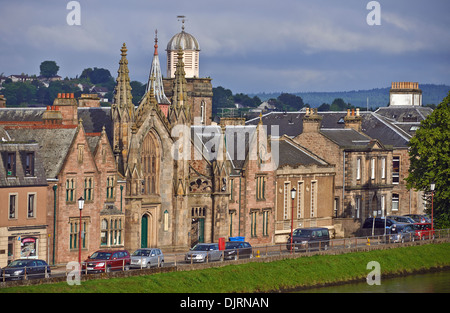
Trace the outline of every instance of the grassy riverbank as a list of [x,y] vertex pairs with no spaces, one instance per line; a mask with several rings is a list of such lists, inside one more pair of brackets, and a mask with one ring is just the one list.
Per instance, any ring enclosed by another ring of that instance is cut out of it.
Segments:
[[446,267],[450,267],[450,243],[442,243],[398,248],[387,250],[378,250],[338,255],[325,255],[282,260],[268,263],[256,262],[199,270],[163,273],[146,276],[83,281],[80,286],[70,286],[65,283],[60,283],[0,289],[0,292],[63,292],[102,293],[121,292],[140,293],[144,292],[167,293],[197,293],[264,292],[348,281],[365,279],[371,270],[366,269],[367,263],[371,261],[379,262],[381,269],[381,277],[415,272],[423,270]]

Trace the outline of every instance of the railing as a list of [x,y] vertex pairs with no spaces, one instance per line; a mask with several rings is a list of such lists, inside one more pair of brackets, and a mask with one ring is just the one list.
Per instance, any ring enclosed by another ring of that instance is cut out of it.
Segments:
[[[240,248],[218,251],[208,251],[204,259],[204,263],[217,262],[233,262],[233,260],[229,261],[226,257],[231,250],[236,252],[234,260],[241,260],[245,258],[264,258],[278,256],[300,255],[306,253],[317,251],[338,250],[336,249],[347,250],[357,248],[382,245],[387,244],[394,244],[402,245],[402,240],[395,239],[393,234],[332,239],[323,241],[316,241],[312,243],[301,243],[293,244],[292,250],[289,242],[271,245],[253,246],[250,254],[243,254],[244,249]],[[142,257],[139,266],[130,263],[130,259],[108,261],[94,260],[82,263],[81,274],[89,274],[91,271],[86,263],[105,263],[105,266],[100,266],[94,270],[101,273],[108,272],[109,269],[122,271],[126,271],[132,268],[137,268],[137,270],[143,270],[148,267],[142,261],[146,258]],[[168,253],[158,257],[157,266],[172,267],[179,267],[191,265],[197,263],[192,257],[186,261],[186,257],[187,251],[183,253]],[[444,229],[442,230],[434,230],[434,237],[429,230],[430,236],[422,236],[420,240],[415,236],[405,237],[403,241],[419,241],[430,242],[434,239],[450,238],[450,229]],[[50,276],[45,267],[45,273],[39,273],[33,274],[28,266],[20,277],[22,279],[30,279],[37,275]],[[67,276],[70,271],[62,265],[59,271],[53,270],[51,276]],[[11,278],[5,275],[2,270],[0,281],[5,281]]]

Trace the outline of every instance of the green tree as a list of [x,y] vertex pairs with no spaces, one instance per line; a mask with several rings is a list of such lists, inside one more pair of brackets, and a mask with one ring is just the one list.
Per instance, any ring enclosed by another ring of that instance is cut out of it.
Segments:
[[132,97],[132,101],[134,105],[138,105],[145,93],[146,85],[138,81],[132,81],[131,80],[130,85],[132,89],[131,91]]
[[51,77],[56,76],[59,69],[55,61],[43,61],[40,65],[40,75],[44,77]]
[[435,182],[434,202],[434,220],[436,228],[446,228],[450,227],[450,91],[447,96],[427,118],[421,122],[420,128],[417,130],[416,134],[410,141],[410,173],[406,180],[409,189],[421,190],[426,192],[426,197],[429,204],[428,212],[431,213],[430,184]]
[[16,82],[14,83],[9,83],[4,85],[4,89],[2,90],[2,94],[6,97],[7,101],[7,106],[26,106],[29,104],[34,102],[36,97],[36,87],[29,82]]
[[304,105],[303,100],[300,96],[298,96],[291,94],[286,93],[282,93],[277,97],[277,101],[278,100],[284,104],[284,109],[287,111],[297,111],[302,109]]

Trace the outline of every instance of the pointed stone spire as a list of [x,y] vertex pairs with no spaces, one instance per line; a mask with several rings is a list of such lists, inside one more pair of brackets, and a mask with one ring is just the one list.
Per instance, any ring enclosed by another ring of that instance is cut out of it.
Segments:
[[126,112],[132,121],[134,118],[134,106],[132,102],[132,98],[130,81],[129,74],[127,55],[127,50],[126,45],[124,42],[121,51],[121,59],[119,62],[118,76],[116,80],[116,86],[115,86],[113,103],[117,108],[120,112],[121,116]]
[[173,106],[183,106],[187,105],[186,101],[187,99],[185,71],[184,68],[183,55],[183,51],[180,46],[178,53],[178,60],[176,69],[175,74],[175,78],[173,84],[173,95],[172,102]]
[[116,82],[114,93],[113,103],[111,107],[111,115],[113,122],[113,151],[114,151],[119,172],[123,174],[126,167],[130,143],[131,137],[131,128],[135,121],[135,113],[134,106],[132,102],[131,88],[129,74],[126,45],[124,42],[121,51],[121,59],[119,62],[118,76]]
[[173,88],[172,103],[169,109],[168,117],[170,122],[173,124],[175,123],[190,124],[191,122],[191,117],[190,106],[187,101],[187,93],[185,73],[184,67],[183,56],[183,50],[179,47],[178,54],[178,60],[177,67],[175,73],[175,77],[173,83]]
[[[169,100],[166,96],[164,92],[161,70],[158,53],[158,46],[157,29],[155,32],[155,37],[154,54],[148,81],[146,89],[147,94],[150,90],[152,86],[154,90],[154,97],[156,97],[156,102],[159,104],[170,104]],[[151,80],[153,76],[153,83]]]

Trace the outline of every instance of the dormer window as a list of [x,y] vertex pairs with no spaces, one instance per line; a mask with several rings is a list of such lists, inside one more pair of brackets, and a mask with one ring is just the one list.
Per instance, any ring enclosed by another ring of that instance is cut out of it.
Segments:
[[34,152],[27,152],[25,156],[25,176],[34,176]]
[[16,175],[16,153],[8,153],[7,156],[6,172],[8,177],[15,177]]

